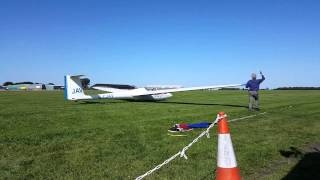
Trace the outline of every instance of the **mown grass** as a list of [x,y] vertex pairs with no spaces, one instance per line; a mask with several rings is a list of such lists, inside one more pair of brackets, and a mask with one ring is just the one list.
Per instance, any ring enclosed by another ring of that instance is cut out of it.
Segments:
[[[177,152],[195,138],[202,130],[185,133],[187,137],[172,137],[167,135],[167,130],[171,125],[182,122],[193,123],[207,121],[212,121],[219,111],[225,111],[231,119],[254,114],[247,111],[247,94],[243,91],[199,91],[193,92],[176,93],[173,98],[159,103],[149,102],[132,102],[112,100],[102,100],[87,102],[70,102],[63,100],[63,92],[0,92],[0,179],[133,179],[161,162]],[[312,143],[320,143],[320,91],[262,91],[261,96],[261,103],[262,111],[268,113],[251,119],[230,123],[233,142],[242,176],[246,179],[255,179],[263,175],[270,179],[278,179],[287,174],[294,165],[278,165],[280,168],[272,168],[273,164],[284,159],[278,151],[292,147],[302,147]],[[214,128],[209,139],[203,138],[187,152],[189,160],[177,159],[147,179],[213,179],[216,166],[216,149],[217,145],[216,128]]]

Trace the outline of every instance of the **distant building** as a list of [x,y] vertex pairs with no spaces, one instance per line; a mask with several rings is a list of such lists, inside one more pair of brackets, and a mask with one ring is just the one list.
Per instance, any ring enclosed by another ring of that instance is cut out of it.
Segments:
[[64,90],[64,86],[55,85],[54,88],[54,90]]
[[33,90],[39,91],[45,89],[45,85],[41,84],[30,84],[32,85],[28,86],[28,90],[32,90],[35,91]]
[[5,87],[1,88],[0,89],[15,90],[23,90],[34,91],[49,90],[47,91],[56,90],[63,90],[64,88],[64,86],[57,86],[50,84],[44,84],[40,83],[32,84],[24,84],[20,83],[22,84],[9,85]]
[[45,86],[42,84],[17,84],[13,85],[9,85],[7,86],[7,90],[40,90],[45,89]]
[[7,90],[27,90],[28,88],[31,84],[17,84],[15,85],[9,85],[7,86]]
[[52,91],[50,90],[54,90],[54,85],[46,84],[47,85],[43,85],[45,86],[45,90]]

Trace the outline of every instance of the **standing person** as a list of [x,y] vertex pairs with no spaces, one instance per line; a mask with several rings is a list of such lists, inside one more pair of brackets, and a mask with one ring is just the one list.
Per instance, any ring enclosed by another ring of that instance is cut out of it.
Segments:
[[262,77],[261,79],[257,79],[257,77],[255,73],[252,73],[251,77],[252,79],[247,82],[246,87],[247,89],[248,87],[249,99],[249,110],[252,111],[253,111],[253,107],[255,106],[255,108],[258,112],[260,110],[259,107],[259,93],[260,85],[265,79],[265,77],[261,71],[260,74]]

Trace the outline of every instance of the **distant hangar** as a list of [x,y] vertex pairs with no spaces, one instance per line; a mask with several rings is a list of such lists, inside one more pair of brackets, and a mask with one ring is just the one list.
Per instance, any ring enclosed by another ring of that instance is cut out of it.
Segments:
[[59,90],[64,89],[63,86],[58,86],[47,84],[15,84],[13,85],[9,85],[5,87],[7,91],[8,90],[27,90],[34,91],[49,90],[47,91],[54,90]]

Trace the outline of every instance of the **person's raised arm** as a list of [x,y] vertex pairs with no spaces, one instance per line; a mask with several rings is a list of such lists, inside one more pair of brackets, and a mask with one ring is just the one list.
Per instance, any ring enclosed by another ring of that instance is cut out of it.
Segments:
[[265,77],[261,71],[260,70],[260,74],[262,78],[261,80],[260,78],[260,83],[262,83],[265,79]]

